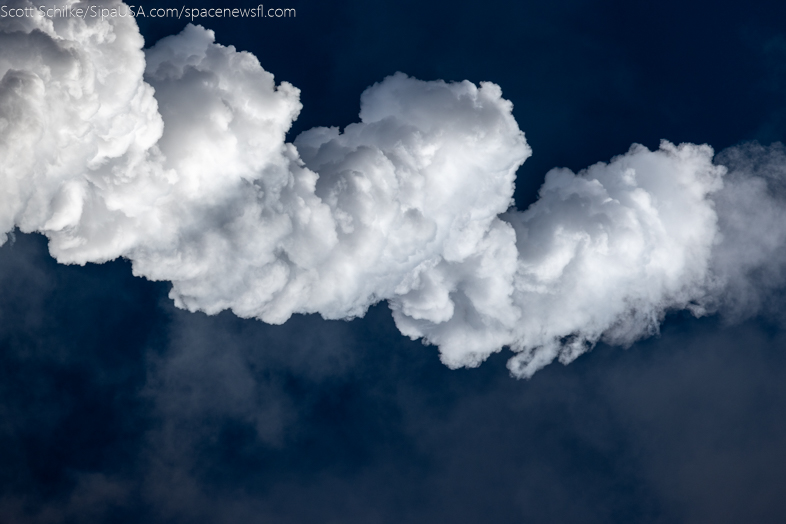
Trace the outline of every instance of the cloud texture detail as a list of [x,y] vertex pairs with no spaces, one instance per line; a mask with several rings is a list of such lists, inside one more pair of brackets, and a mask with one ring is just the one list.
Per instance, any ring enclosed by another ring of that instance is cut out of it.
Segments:
[[[625,154],[576,174],[562,168],[549,171],[537,202],[524,212],[511,209],[516,170],[532,153],[498,85],[422,81],[398,73],[367,89],[361,97],[360,121],[343,129],[315,127],[288,144],[285,136],[301,109],[298,89],[264,70],[254,55],[214,43],[213,32],[192,24],[145,51],[133,18],[50,20],[39,17],[0,22],[0,156],[0,233],[38,231],[49,237],[51,254],[60,262],[78,264],[128,257],[137,276],[173,282],[170,296],[180,308],[212,314],[229,308],[237,315],[280,324],[296,313],[318,313],[331,320],[362,316],[371,305],[387,299],[400,332],[439,346],[443,362],[452,367],[474,366],[505,346],[517,352],[508,365],[514,375],[527,377],[556,358],[567,364],[600,340],[624,345],[656,332],[667,310],[690,308],[697,315],[720,307],[722,293],[740,279],[734,238],[744,220],[733,217],[759,197],[741,202],[724,185],[725,167],[714,164],[711,147],[663,142],[657,152],[635,145]],[[764,192],[754,175],[731,175],[731,186]],[[768,256],[751,257],[747,276]],[[783,209],[775,202],[766,219],[772,220]]]

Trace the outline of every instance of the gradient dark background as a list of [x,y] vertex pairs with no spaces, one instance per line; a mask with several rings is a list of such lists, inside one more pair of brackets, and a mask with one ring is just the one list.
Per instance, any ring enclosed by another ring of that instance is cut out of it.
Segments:
[[[451,371],[439,363],[437,350],[399,335],[385,303],[373,307],[365,318],[344,323],[299,315],[280,327],[239,319],[227,312],[213,317],[176,310],[167,297],[169,285],[134,278],[126,261],[80,267],[61,266],[49,257],[43,236],[18,234],[0,250],[0,522],[41,523],[415,523],[456,522],[665,523],[786,522],[786,332],[778,311],[733,327],[714,317],[697,319],[676,311],[667,318],[660,335],[625,349],[600,345],[570,365],[551,364],[528,381],[509,378],[505,350],[476,369]],[[200,20],[222,44],[254,52],[264,68],[301,89],[304,108],[290,136],[317,125],[344,126],[357,120],[360,93],[396,70],[423,79],[492,81],[500,85],[535,153],[518,172],[516,203],[522,209],[532,202],[547,170],[560,165],[576,170],[625,152],[634,141],[654,149],[661,139],[711,144],[717,151],[750,139],[767,143],[786,139],[786,4],[779,2],[415,2],[341,2],[282,0],[267,7],[296,8],[296,19]],[[147,45],[183,29],[183,20],[139,19]],[[161,1],[145,8],[182,5]]]

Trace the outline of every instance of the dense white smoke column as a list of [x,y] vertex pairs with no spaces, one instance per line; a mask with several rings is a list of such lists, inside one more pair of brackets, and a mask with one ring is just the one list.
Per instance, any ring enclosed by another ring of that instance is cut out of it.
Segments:
[[524,212],[510,211],[515,172],[531,152],[498,86],[490,84],[423,82],[397,74],[369,88],[361,98],[360,122],[344,129],[317,128],[303,134],[291,145],[284,136],[301,109],[298,90],[285,82],[277,85],[253,55],[214,43],[214,33],[193,25],[142,53],[142,41],[132,17],[45,20],[40,17],[2,22],[0,36],[1,230],[41,231],[49,237],[51,254],[64,263],[102,262],[122,255],[132,261],[135,274],[173,282],[171,296],[179,307],[213,313],[230,308],[238,315],[280,324],[296,313],[316,312],[333,319],[362,316],[370,305],[387,299],[402,333],[438,345],[445,364],[472,367],[506,345],[518,353],[509,364],[514,375],[528,376],[557,357],[567,363],[601,339],[625,345],[654,332],[667,309],[690,307],[697,314],[724,285],[710,259],[718,227],[711,195],[722,187],[723,168],[713,165],[710,147],[664,143],[655,153],[636,145],[627,154],[577,174],[558,169],[548,173],[539,201]]
[[[154,85],[167,128],[159,146],[167,159],[166,167],[181,173],[202,173],[208,179],[230,161],[253,169],[237,168],[245,183],[212,212],[200,211],[197,230],[222,233],[149,251],[146,247],[132,253],[135,269],[146,276],[174,281],[173,296],[182,306],[212,312],[229,307],[241,315],[281,323],[294,312],[319,312],[328,319],[362,315],[370,304],[388,298],[401,332],[439,345],[444,363],[453,366],[475,365],[505,345],[521,353],[511,364],[512,372],[526,377],[558,356],[567,363],[604,336],[611,342],[627,344],[655,331],[666,310],[689,306],[707,284],[709,259],[717,221],[708,195],[720,188],[723,169],[712,165],[712,149],[703,146],[665,144],[655,153],[638,146],[609,165],[599,164],[579,176],[563,171],[549,173],[539,201],[529,211],[499,217],[512,203],[514,172],[530,152],[498,87],[491,85],[423,83],[398,74],[371,88],[361,98],[361,122],[344,130],[317,128],[299,136],[294,149],[279,139],[289,163],[260,154],[258,162],[236,160],[261,148],[251,143],[270,123],[252,121],[238,102],[274,92],[271,76],[268,90],[245,88],[238,71],[262,72],[252,56],[212,44],[212,34],[191,26],[183,34],[164,40],[148,53],[147,79]],[[259,103],[259,116],[288,115]],[[184,211],[178,208],[168,221],[181,221]],[[225,217],[224,224],[209,220],[216,215]],[[299,154],[308,169],[299,168]],[[229,145],[210,148],[208,142]]]
[[[2,115],[10,124],[2,145],[13,160],[3,165],[3,185],[9,205],[3,230],[41,231],[50,238],[50,251],[60,262],[81,264],[124,256],[132,260],[136,274],[173,282],[172,296],[179,306],[214,313],[225,308],[270,322],[282,322],[295,312],[318,312],[329,319],[362,315],[371,304],[397,294],[401,286],[444,258],[458,262],[468,257],[511,202],[515,171],[530,151],[497,85],[423,83],[399,74],[367,90],[362,101],[361,123],[349,127],[341,137],[335,129],[316,129],[301,139],[301,147],[324,158],[336,154],[320,175],[304,167],[296,148],[283,138],[300,109],[297,89],[286,83],[277,86],[252,55],[214,44],[212,32],[191,25],[180,35],[162,40],[142,58],[140,38],[131,18],[46,19],[39,16],[24,20],[26,26],[4,27],[4,97],[10,98]],[[9,84],[23,75],[36,87],[15,88]],[[38,98],[25,101],[28,91]]]

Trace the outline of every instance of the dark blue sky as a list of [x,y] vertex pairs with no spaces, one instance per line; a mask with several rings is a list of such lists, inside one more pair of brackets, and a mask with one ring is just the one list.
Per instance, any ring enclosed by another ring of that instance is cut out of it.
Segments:
[[[731,327],[715,316],[698,320],[679,312],[668,317],[660,335],[625,349],[600,345],[568,366],[552,364],[527,381],[509,378],[504,351],[476,369],[449,370],[440,363],[437,350],[400,335],[384,303],[371,309],[366,318],[347,322],[299,316],[278,327],[223,314],[213,317],[176,310],[167,296],[169,285],[133,277],[125,260],[83,267],[61,266],[49,257],[43,236],[19,234],[0,253],[0,522],[322,523],[543,522],[662,523],[783,522],[786,516],[786,333],[778,311]],[[290,136],[317,125],[342,127],[357,120],[361,91],[398,70],[422,79],[492,81],[500,85],[534,153],[518,172],[516,200],[520,209],[532,202],[547,170],[558,165],[576,170],[625,152],[634,141],[655,148],[661,139],[711,144],[717,151],[750,139],[768,143],[786,139],[786,6],[781,2],[538,2],[313,2],[283,0],[272,7],[296,7],[296,19],[202,20],[220,43],[253,52],[268,71],[300,88],[304,108]],[[147,19],[139,22],[148,45],[183,28],[184,21]]]

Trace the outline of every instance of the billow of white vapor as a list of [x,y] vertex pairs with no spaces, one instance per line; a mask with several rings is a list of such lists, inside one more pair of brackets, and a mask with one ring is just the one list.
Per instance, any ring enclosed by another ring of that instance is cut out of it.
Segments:
[[[726,167],[714,164],[711,147],[663,142],[657,152],[635,145],[626,154],[576,174],[562,168],[549,171],[537,202],[524,212],[511,210],[515,173],[531,152],[498,85],[422,81],[398,73],[367,89],[361,98],[360,122],[344,128],[315,128],[288,144],[284,137],[301,109],[298,89],[283,81],[278,86],[253,55],[214,43],[214,32],[192,25],[146,50],[133,18],[80,19],[36,17],[0,19],[0,232],[41,232],[49,238],[51,254],[61,263],[82,264],[126,257],[136,275],[172,282],[171,297],[179,307],[213,314],[226,309],[271,323],[284,323],[293,313],[318,313],[329,320],[362,316],[371,305],[387,299],[401,333],[439,346],[442,359],[450,367],[474,366],[505,346],[517,353],[508,363],[513,375],[528,377],[557,357],[566,364],[601,340],[624,345],[655,332],[667,310],[688,308],[697,315],[720,307],[723,291],[735,282],[755,296],[749,276],[782,244],[760,242],[741,266],[732,239],[742,235],[745,212],[767,193],[766,177],[740,174],[735,187],[747,186],[749,198],[739,208],[723,186]],[[773,203],[758,219],[776,221],[780,204]],[[716,204],[730,212],[720,222]]]

